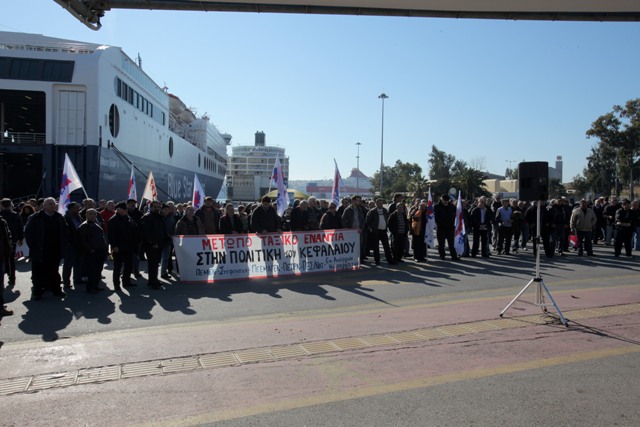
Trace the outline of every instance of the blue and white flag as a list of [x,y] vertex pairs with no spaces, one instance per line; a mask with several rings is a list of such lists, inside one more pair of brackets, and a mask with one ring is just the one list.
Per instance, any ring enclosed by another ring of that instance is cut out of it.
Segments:
[[283,172],[281,164],[278,156],[277,158],[274,167],[272,179],[275,182],[277,190],[277,212],[279,216],[282,216],[289,205],[289,201],[287,193],[287,189],[284,180]]
[[129,182],[128,195],[128,199],[133,199],[137,201],[137,192],[135,178],[135,176],[134,167],[132,163],[131,173]]
[[76,171],[67,154],[65,152],[65,159],[61,181],[60,195],[58,208],[58,212],[64,215],[70,202],[71,192],[77,189],[83,188],[83,185]]
[[204,190],[196,174],[194,174],[194,184],[192,200],[192,207],[196,210],[203,206],[204,202],[205,195]]
[[435,248],[434,238],[435,222],[435,217],[431,191],[429,186],[426,217],[427,218],[423,218],[427,221],[425,229],[425,242],[429,248]]
[[336,204],[336,208],[340,206],[340,195],[343,184],[341,176],[338,168],[337,163],[334,158],[335,168],[334,177],[334,181],[332,189],[332,201]]
[[462,210],[461,192],[459,190],[456,209],[455,228],[454,243],[454,247],[459,257],[463,254],[464,250],[464,238],[466,233]]

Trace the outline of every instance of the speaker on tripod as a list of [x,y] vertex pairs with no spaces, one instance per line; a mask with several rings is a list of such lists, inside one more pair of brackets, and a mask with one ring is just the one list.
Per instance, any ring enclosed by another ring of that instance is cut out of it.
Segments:
[[548,162],[520,162],[518,171],[519,191],[519,199],[526,201],[546,201],[548,198]]
[[505,312],[519,299],[532,284],[536,284],[536,299],[533,305],[540,307],[545,314],[548,314],[547,305],[545,295],[549,298],[552,304],[555,308],[561,323],[568,327],[568,322],[562,313],[545,284],[540,273],[540,249],[541,211],[543,208],[543,202],[548,199],[548,162],[521,162],[518,169],[519,181],[519,200],[537,202],[536,227],[536,234],[534,242],[536,249],[535,276],[527,284],[511,301],[500,313],[500,317],[503,317]]

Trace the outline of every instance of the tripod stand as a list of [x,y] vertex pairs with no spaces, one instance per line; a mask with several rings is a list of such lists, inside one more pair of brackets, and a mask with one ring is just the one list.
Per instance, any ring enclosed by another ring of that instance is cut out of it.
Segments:
[[535,277],[529,281],[525,287],[520,291],[502,311],[499,316],[503,317],[504,313],[521,297],[532,284],[536,284],[536,300],[533,305],[541,307],[543,312],[547,314],[547,304],[545,300],[545,292],[559,316],[561,323],[568,327],[568,322],[563,315],[560,309],[553,298],[540,275],[540,264],[541,212],[542,201],[537,201],[536,237],[534,242],[536,250],[536,256]]

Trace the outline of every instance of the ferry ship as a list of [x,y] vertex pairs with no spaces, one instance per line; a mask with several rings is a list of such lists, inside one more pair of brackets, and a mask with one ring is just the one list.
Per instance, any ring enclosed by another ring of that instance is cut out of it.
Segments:
[[54,38],[35,34],[0,32],[0,197],[22,200],[32,197],[59,196],[65,154],[69,155],[89,197],[96,199],[125,200],[127,196],[132,164],[135,171],[138,196],[142,194],[149,172],[153,173],[160,200],[186,201],[191,199],[195,172],[207,195],[215,198],[220,191],[227,170],[227,147],[231,142],[231,135],[220,133],[206,115],[199,117],[177,97],[155,83],[142,69],[140,65],[117,47]]

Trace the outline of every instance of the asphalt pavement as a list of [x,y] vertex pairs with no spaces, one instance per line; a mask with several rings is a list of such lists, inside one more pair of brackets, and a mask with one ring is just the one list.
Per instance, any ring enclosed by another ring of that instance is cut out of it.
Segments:
[[[640,313],[639,258],[614,258],[611,247],[597,246],[596,257],[567,256],[541,259],[541,277],[569,323],[564,326],[546,294],[547,312],[536,306],[536,283],[500,317],[500,312],[534,276],[534,258],[530,252],[489,258],[465,258],[460,261],[432,259],[427,263],[406,262],[396,266],[364,264],[362,270],[186,286],[173,277],[160,291],[148,288],[143,278],[135,288],[89,296],[83,289],[69,290],[63,300],[47,294],[42,301],[30,301],[28,263],[21,263],[17,283],[4,294],[15,315],[2,318],[0,360],[0,425],[394,425],[640,425],[640,387],[636,375],[640,362]],[[105,286],[112,288],[109,265],[105,271]]]

